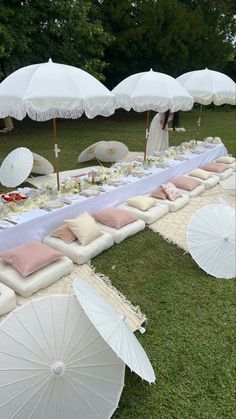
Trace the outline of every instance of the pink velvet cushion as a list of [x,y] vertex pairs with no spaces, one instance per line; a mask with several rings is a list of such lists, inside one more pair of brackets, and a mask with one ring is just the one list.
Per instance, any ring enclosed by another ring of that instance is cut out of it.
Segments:
[[0,259],[6,263],[10,265],[16,270],[24,277],[25,277],[59,259],[64,256],[61,252],[57,251],[42,243],[38,241],[31,241],[22,245],[0,253]]
[[93,216],[96,221],[108,226],[118,229],[128,224],[137,220],[137,218],[136,218],[127,211],[119,209],[120,208],[110,208],[103,210],[93,214]]
[[184,176],[179,176],[171,180],[171,183],[175,185],[178,188],[185,189],[183,190],[191,191],[200,185],[201,185],[201,182],[196,179],[189,178]]
[[59,238],[64,241],[64,242],[69,244],[70,243],[76,240],[77,238],[69,228],[68,226],[64,224],[51,232],[50,236]]
[[202,166],[201,165],[201,169],[206,170],[211,172],[220,173],[221,173],[228,169],[228,168],[227,164],[221,163],[208,163]]
[[180,191],[176,188],[177,187],[170,182],[165,183],[167,184],[162,184],[161,186],[167,196],[167,199],[171,200],[169,201],[174,201],[178,198],[182,196],[181,195]]
[[167,198],[167,196],[162,187],[159,187],[155,189],[151,194],[152,197],[161,199],[166,200]]

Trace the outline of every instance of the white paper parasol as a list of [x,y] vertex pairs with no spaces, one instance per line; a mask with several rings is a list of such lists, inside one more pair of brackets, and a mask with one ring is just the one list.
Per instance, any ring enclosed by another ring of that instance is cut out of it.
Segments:
[[227,279],[236,277],[236,261],[235,263],[236,250],[235,241],[236,243],[235,230],[235,213],[234,208],[226,205],[218,204],[211,204],[197,210],[191,218],[188,225],[187,234],[188,247],[191,255],[198,265],[209,274],[217,278],[225,278]]
[[0,325],[0,406],[1,418],[8,419],[15,417],[19,419],[34,418],[52,419],[79,418],[87,419],[110,418],[117,407],[124,383],[125,365],[117,357],[90,322],[74,296],[57,296],[56,295],[33,300],[12,312]]
[[212,70],[207,69],[201,70],[197,70],[186,73],[178,77],[177,79],[193,97],[195,102],[204,105],[209,105],[211,102],[218,106],[223,104],[227,104],[236,105],[236,85],[234,81],[229,77],[223,73]]
[[29,175],[32,169],[33,163],[33,157],[32,153],[29,149],[24,147],[19,147],[21,148],[17,148],[8,154],[2,163],[0,170],[0,183],[7,187],[15,187],[19,185],[25,181]]
[[82,151],[78,157],[78,162],[80,163],[88,161],[94,158],[95,156],[95,150],[98,144],[105,142],[103,141],[99,141],[86,148],[86,149]]
[[45,158],[42,156],[36,153],[32,152],[33,156],[33,163],[32,172],[36,174],[47,175],[52,174],[54,171],[53,165]]
[[21,120],[27,115],[32,119],[38,121],[45,121],[53,118],[54,142],[54,149],[56,160],[57,186],[59,190],[59,149],[57,145],[56,118],[70,118],[75,119],[80,117],[84,113],[89,118],[93,118],[98,115],[109,116],[115,112],[115,97],[103,84],[94,77],[85,71],[75,67],[63,64],[54,63],[50,60],[46,63],[36,64],[24,67],[14,72],[4,79],[0,85],[0,119],[9,116]]
[[129,151],[127,146],[123,143],[118,141],[106,141],[99,143],[95,150],[95,157],[99,160],[105,162],[117,162],[121,160],[127,155],[128,151]]
[[94,326],[107,343],[122,361],[129,366],[129,368],[137,374],[143,379],[152,384],[155,380],[155,375],[151,364],[143,348],[135,336],[126,325],[124,321],[124,317],[117,312],[92,286],[79,279],[73,280],[73,289],[84,311]]

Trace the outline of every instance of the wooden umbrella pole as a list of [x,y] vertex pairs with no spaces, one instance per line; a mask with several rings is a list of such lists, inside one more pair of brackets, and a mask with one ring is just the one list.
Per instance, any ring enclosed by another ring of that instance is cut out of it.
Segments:
[[57,186],[57,190],[60,191],[59,171],[59,154],[60,150],[57,145],[57,137],[56,124],[56,120],[57,119],[53,118],[53,123],[54,141],[54,146],[55,158],[56,168]]
[[147,112],[146,127],[145,141],[144,154],[144,161],[146,161],[147,155],[147,143],[149,134],[150,120],[150,114],[149,109]]
[[202,112],[202,108],[203,110],[202,103],[200,107],[199,118],[197,122],[196,137],[196,145],[197,143],[198,139],[199,141],[200,128],[201,124]]

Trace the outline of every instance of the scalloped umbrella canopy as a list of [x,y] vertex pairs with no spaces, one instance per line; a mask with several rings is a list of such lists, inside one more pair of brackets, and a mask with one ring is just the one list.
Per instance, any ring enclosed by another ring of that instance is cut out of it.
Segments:
[[212,204],[203,207],[197,210],[190,219],[187,230],[187,237],[188,247],[191,255],[198,265],[207,273],[217,278],[223,278],[228,279],[236,277],[236,263],[235,259],[236,251],[236,240],[235,233],[236,229],[235,220],[235,209],[227,205],[219,204]]
[[33,165],[33,155],[31,151],[27,148],[23,147],[20,147],[15,149],[6,156],[1,165],[0,170],[0,183],[4,186],[9,187],[15,187],[19,185],[25,181],[28,177],[32,169]]
[[89,118],[93,118],[98,115],[109,116],[115,112],[115,97],[103,84],[90,74],[78,68],[69,65],[53,63],[51,59],[46,63],[36,64],[24,67],[16,71],[3,80],[0,86],[0,119],[9,116],[22,120],[27,114],[32,120],[43,121],[53,119],[54,139],[54,149],[56,161],[57,185],[58,190],[60,189],[59,174],[59,154],[60,150],[57,145],[56,118],[70,118],[75,119],[80,117],[84,113]]
[[95,150],[95,157],[99,160],[105,162],[117,162],[121,160],[127,155],[128,151],[129,151],[127,146],[123,143],[118,141],[104,141],[97,146]]
[[75,279],[73,282],[73,287],[75,294],[83,309],[93,325],[106,342],[123,362],[128,365],[130,369],[140,376],[143,379],[151,383],[155,382],[155,374],[152,366],[145,351],[131,330],[127,326],[124,321],[124,317],[120,314],[89,284],[79,279]]
[[98,145],[99,144],[105,142],[103,141],[99,141],[91,145],[81,152],[79,156],[78,157],[78,162],[80,163],[88,161],[94,158],[95,158],[95,150]]
[[45,158],[42,156],[36,153],[32,152],[33,156],[33,163],[32,172],[36,174],[47,175],[52,174],[54,171],[53,165]]
[[115,109],[115,99],[113,95],[103,84],[94,77],[85,71],[69,65],[55,63],[50,60],[45,63],[36,64],[24,67],[16,71],[3,80],[0,86],[0,119],[9,116],[22,120],[27,114],[32,120],[43,121],[55,118],[79,118],[84,112],[88,118],[93,118],[98,115],[108,116],[114,113]]
[[198,70],[186,73],[178,77],[177,79],[186,89],[193,97],[195,102],[199,103],[203,105],[208,105],[212,103],[219,106],[219,105],[226,104],[236,105],[236,85],[234,81],[229,77],[223,73],[207,69],[202,70]]
[[1,418],[11,418],[24,419],[28,418],[41,419],[62,419],[71,418],[96,419],[100,418],[109,419],[117,408],[124,383],[125,364],[120,360],[92,325],[75,297],[71,295],[54,295],[32,300],[12,312],[0,325],[0,406]]
[[137,112],[141,112],[151,110],[159,112],[166,112],[169,108],[172,113],[181,110],[186,111],[191,109],[193,105],[193,98],[181,84],[174,78],[166,74],[157,72],[150,70],[151,71],[134,74],[128,77],[119,83],[111,92],[116,96],[117,106],[125,109],[128,111],[132,108]]

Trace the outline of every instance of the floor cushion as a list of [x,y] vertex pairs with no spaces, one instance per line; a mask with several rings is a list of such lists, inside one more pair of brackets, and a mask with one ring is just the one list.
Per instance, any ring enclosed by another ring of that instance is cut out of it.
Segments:
[[139,196],[135,196],[127,200],[127,204],[130,206],[137,208],[140,210],[145,211],[155,206],[155,199],[149,196],[141,195],[137,195]]
[[235,162],[235,158],[231,156],[222,156],[220,157],[216,160],[214,161],[218,163],[223,163],[229,165],[227,164],[231,164]]
[[[236,172],[236,160],[234,159],[235,160],[231,163],[224,163],[227,164],[228,168],[232,168],[234,172],[235,170]],[[217,160],[216,162],[218,162]]]
[[92,214],[97,223],[99,223],[106,226],[114,228],[119,229],[125,226],[126,225],[136,221],[136,218],[126,211],[122,211],[122,210],[116,207],[111,207]]
[[[214,174],[212,174],[209,178],[205,180],[197,178],[196,179],[200,181],[200,182],[204,184],[206,190],[208,190],[215,186],[219,183],[220,179],[218,175]],[[183,176],[189,177],[191,177],[187,175],[189,174]],[[193,178],[192,175],[191,178]]]
[[180,209],[182,208],[190,202],[190,197],[185,193],[183,193],[181,197],[178,198],[174,201],[158,199],[156,199],[157,203],[161,205],[168,205],[169,209],[169,212],[175,212]]
[[9,312],[15,308],[16,306],[16,298],[15,293],[13,290],[2,283],[0,283],[0,316]]
[[133,215],[142,220],[147,224],[150,224],[162,217],[169,212],[169,206],[167,205],[156,205],[148,210],[146,211],[139,210],[138,208],[132,207],[126,203],[122,203],[124,204],[119,205],[119,208],[128,211]]
[[196,179],[193,177],[188,177],[188,178],[184,176],[178,176],[172,179],[171,178],[171,183],[175,185],[178,189],[189,191],[191,191],[197,188],[197,186],[201,185],[200,180]]
[[62,276],[67,275],[72,272],[73,268],[73,264],[71,260],[67,257],[62,257],[56,261],[46,266],[31,274],[26,277],[21,276],[15,269],[0,260],[0,281],[11,288],[17,293],[24,297],[28,297],[42,288],[46,287],[53,283],[62,277]]
[[111,227],[100,223],[98,223],[99,228],[105,232],[111,234],[113,238],[115,243],[117,244],[121,242],[127,238],[145,229],[145,222],[141,220],[137,220],[124,226],[118,229],[118,228]]
[[201,184],[192,190],[190,191],[184,189],[178,188],[181,193],[184,193],[190,196],[188,197],[195,197],[199,195],[204,192],[206,188],[205,187],[204,183],[199,183]]
[[218,177],[219,175],[220,180],[222,180],[226,179],[230,176],[231,176],[234,170],[230,167],[229,168],[225,170],[225,171],[221,173],[217,173]]
[[227,170],[228,166],[226,164],[222,163],[210,162],[212,163],[207,163],[201,166],[200,168],[204,170],[219,174]]
[[61,239],[49,236],[46,236],[43,240],[44,243],[53,248],[62,252],[66,256],[70,258],[74,263],[81,264],[87,263],[90,259],[96,256],[105,250],[111,247],[114,243],[113,237],[108,233],[104,233],[92,241],[88,244],[83,246],[80,244],[78,240],[72,242],[68,244]]
[[82,246],[86,246],[87,245],[95,239],[101,236],[102,232],[98,228],[94,219],[91,215],[86,212],[84,212],[76,218],[70,219],[64,221],[65,223],[76,237]]

